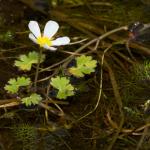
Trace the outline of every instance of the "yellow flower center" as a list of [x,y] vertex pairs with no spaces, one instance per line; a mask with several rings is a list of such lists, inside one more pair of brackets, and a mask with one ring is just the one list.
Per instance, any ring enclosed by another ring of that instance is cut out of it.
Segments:
[[51,46],[52,44],[51,38],[50,40],[48,37],[38,37],[37,39],[37,43],[42,47],[45,45]]

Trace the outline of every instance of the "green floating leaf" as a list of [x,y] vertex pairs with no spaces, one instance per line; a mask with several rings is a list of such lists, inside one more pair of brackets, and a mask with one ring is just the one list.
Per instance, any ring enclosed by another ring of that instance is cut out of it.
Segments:
[[7,92],[14,94],[18,92],[19,88],[19,87],[24,86],[28,86],[31,82],[30,78],[21,77],[17,77],[17,79],[12,78],[9,80],[7,85],[5,85],[4,89],[8,91]]
[[85,74],[89,74],[96,71],[95,70],[95,69],[97,62],[96,60],[92,60],[92,57],[91,56],[87,56],[83,55],[81,56],[76,58],[77,65],[78,66],[69,68],[69,72],[73,75],[77,77],[84,77]]
[[[34,64],[38,63],[39,54],[37,52],[33,51],[34,52],[29,52],[29,54],[27,55],[20,55],[19,60],[16,60],[14,65],[18,67],[19,69],[29,71],[31,70],[32,64]],[[44,61],[45,57],[44,53],[41,58],[40,63],[42,63]]]
[[52,78],[50,84],[55,88],[58,90],[57,97],[57,98],[61,99],[65,99],[69,96],[75,95],[74,94],[74,87],[68,82],[70,82],[69,79],[68,79],[65,77],[59,77],[59,76],[55,78]]
[[39,103],[42,99],[41,95],[34,93],[32,94],[28,97],[23,98],[21,99],[22,103],[26,105],[27,106],[31,106],[33,104],[34,105],[39,104]]
[[34,93],[32,94],[28,97],[23,98],[21,99],[22,103],[26,105],[27,106],[31,106],[33,104],[34,105],[39,104],[39,103],[42,99],[42,97],[38,94]]

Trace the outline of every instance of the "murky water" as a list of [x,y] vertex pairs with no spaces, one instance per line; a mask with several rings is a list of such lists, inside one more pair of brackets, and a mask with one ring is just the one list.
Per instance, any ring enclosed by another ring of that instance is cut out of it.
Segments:
[[[111,29],[138,21],[146,23],[149,23],[150,19],[150,0],[135,0],[131,1],[127,0],[105,1],[84,1],[50,0],[4,0],[0,0],[0,85],[0,99],[7,100],[17,98],[17,95],[10,95],[5,91],[3,87],[11,77],[15,77],[22,74],[26,74],[33,78],[34,72],[27,73],[19,70],[14,66],[14,61],[20,54],[24,54],[32,50],[38,51],[38,47],[31,42],[28,37],[29,30],[28,27],[29,20],[35,20],[39,22],[42,29],[44,24],[49,20],[54,20],[59,21],[62,26],[60,30],[60,34],[64,33],[71,37],[72,42],[77,39],[92,38],[100,35],[101,33],[99,26],[107,32],[107,28]],[[105,81],[102,101],[96,112],[79,122],[74,121],[84,115],[92,109],[96,102],[98,93],[99,69],[95,74],[87,77],[81,83],[81,89],[85,90],[78,91],[76,96],[68,99],[68,104],[62,105],[62,108],[66,114],[66,118],[60,117],[57,112],[48,114],[48,119],[45,117],[47,112],[42,108],[38,106],[28,109],[21,105],[12,107],[7,109],[3,108],[0,111],[0,150],[37,150],[87,150],[106,149],[112,139],[112,136],[115,132],[113,127],[117,125],[108,116],[110,111],[116,115],[116,110],[110,97],[113,97],[112,87],[107,73],[104,72],[104,83]],[[42,67],[45,68],[60,61],[65,58],[69,54],[64,54],[58,51],[55,54],[50,52],[44,52],[47,54],[46,61]],[[123,140],[118,142],[114,150],[126,148],[130,150],[135,148],[138,141],[133,138],[131,142]],[[39,91],[46,92],[45,86],[47,86],[48,82],[39,83]],[[40,74],[40,78],[44,78],[52,74],[48,71]],[[111,44],[110,39],[108,39],[103,43],[101,43],[102,49],[107,45]],[[71,47],[64,50],[77,49],[81,44]],[[75,122],[70,128],[68,126],[71,122]],[[119,140],[125,136],[125,132],[121,135]],[[128,65],[126,62],[125,64],[128,69]],[[90,22],[94,26],[90,26]],[[52,131],[55,127],[56,131]],[[89,26],[86,26],[88,21]],[[61,47],[60,51],[64,49]],[[128,127],[134,123],[132,122]]]

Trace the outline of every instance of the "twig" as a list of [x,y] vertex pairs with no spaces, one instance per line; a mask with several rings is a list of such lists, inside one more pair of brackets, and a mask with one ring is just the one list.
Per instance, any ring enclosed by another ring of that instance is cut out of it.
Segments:
[[84,38],[86,39],[82,39],[82,40],[70,43],[69,45],[73,45],[81,43],[88,40],[88,38]]

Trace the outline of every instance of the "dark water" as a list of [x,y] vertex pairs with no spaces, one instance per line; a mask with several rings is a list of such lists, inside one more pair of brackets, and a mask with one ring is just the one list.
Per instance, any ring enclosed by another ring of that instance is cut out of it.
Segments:
[[[70,20],[74,17],[84,23],[85,17],[90,24],[91,20],[91,15],[105,19],[104,23],[99,21],[96,18],[93,22],[97,27],[99,22],[105,26],[112,26],[116,27],[133,23],[138,21],[147,24],[150,22],[150,0],[129,0],[103,1],[111,4],[109,6],[105,5],[105,6],[99,4],[100,0],[94,1],[90,1],[84,5],[85,0],[78,4],[78,1],[74,2],[72,0],[73,6],[68,1],[58,0],[54,6],[54,1],[46,0],[1,0],[0,3],[0,81],[1,85],[0,92],[1,99],[9,99],[11,95],[7,95],[3,88],[6,83],[11,77],[15,77],[19,75],[26,74],[26,72],[21,72],[13,65],[16,57],[20,54],[26,53],[31,50],[38,50],[28,38],[28,24],[30,20],[37,20],[41,25],[51,19],[58,21],[63,24],[72,25],[67,19],[61,19],[64,17],[53,14],[53,11],[58,11],[63,14],[64,12]],[[106,149],[112,139],[111,130],[108,130],[109,126],[106,116],[108,110],[106,108],[102,114],[102,110],[107,106],[109,107],[109,103],[112,103],[108,97],[106,102],[102,101],[102,107],[99,108],[98,117],[94,114],[82,121],[74,125],[70,130],[65,128],[63,120],[54,114],[50,114],[49,118],[53,125],[59,128],[55,131],[50,131],[51,126],[46,124],[45,115],[45,111],[41,108],[37,107],[33,112],[30,110],[21,110],[17,107],[12,108],[7,110],[14,113],[14,117],[9,117],[2,118],[0,128],[3,130],[0,133],[0,150],[8,149],[9,150],[21,150],[23,141],[19,141],[14,135],[15,135],[12,131],[15,125],[26,124],[26,123],[37,129],[35,136],[36,141],[34,144],[38,147],[37,150],[60,150],[58,149],[65,150],[87,150]],[[88,86],[88,90],[85,89],[83,94],[80,94],[75,97],[69,99],[70,104],[62,107],[66,113],[70,115],[74,118],[78,118],[93,108],[97,94],[97,83],[93,79]],[[146,26],[134,29],[130,27],[134,41],[148,45],[150,41],[150,28]],[[46,67],[51,64],[61,61],[65,56],[56,51],[55,55],[48,52]],[[63,26],[65,32],[73,39],[79,36],[85,37],[85,32],[82,33],[80,29],[76,29],[72,26],[68,29]],[[113,87],[106,84],[106,92],[105,89],[103,95],[105,98],[105,92],[112,97],[113,94],[108,92]],[[116,144],[116,149],[124,150],[124,143],[118,142],[118,148]],[[130,150],[136,148],[137,141],[136,142],[128,145]],[[24,136],[30,135],[28,130],[25,129]],[[93,142],[97,138],[97,142],[94,149]],[[42,73],[42,78],[50,74]],[[3,109],[0,111],[1,115],[5,113]],[[12,36],[7,35],[8,31],[12,33]],[[92,35],[97,36],[98,33],[93,32]],[[72,49],[76,49],[79,47],[75,45]],[[69,119],[65,122],[70,122],[73,120]],[[91,38],[88,33],[86,38]],[[104,80],[107,80],[108,76],[107,74]],[[87,32],[87,29],[83,30]],[[111,110],[112,106],[109,109]]]

